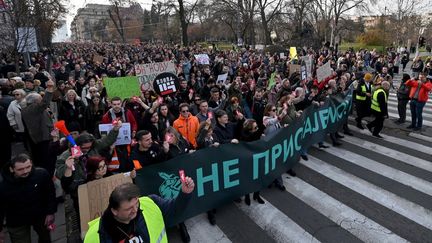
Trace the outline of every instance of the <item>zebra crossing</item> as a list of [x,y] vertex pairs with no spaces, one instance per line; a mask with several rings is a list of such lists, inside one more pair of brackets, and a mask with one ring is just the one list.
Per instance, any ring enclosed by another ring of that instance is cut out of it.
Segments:
[[[266,204],[259,204],[254,200],[249,207],[244,202],[238,203],[232,202],[217,209],[215,226],[211,226],[205,213],[186,221],[192,242],[408,242],[432,242],[432,138],[418,133],[408,133],[398,129],[387,129],[382,132],[383,139],[374,138],[367,129],[361,130],[353,125],[349,125],[355,136],[344,136],[342,146],[323,149],[309,148],[309,161],[301,160],[295,168],[298,177],[292,177],[287,174],[281,175],[287,191],[280,191],[274,188],[265,188],[260,192]],[[395,91],[391,90],[388,102],[390,120],[399,119],[397,109],[397,97]],[[423,116],[424,127],[432,127],[432,98],[425,105]],[[169,242],[181,242],[177,228],[168,230]],[[401,126],[408,126],[411,120],[409,106],[407,104],[407,122]],[[398,75],[394,84],[398,85]]]
[[[309,150],[309,161],[301,160],[295,168],[298,177],[292,177],[287,174],[282,175],[286,191],[280,191],[274,188],[265,188],[260,192],[266,204],[259,204],[253,200],[250,207],[243,203],[230,203],[217,209],[215,227],[209,224],[206,214],[202,214],[186,221],[191,237],[191,242],[432,242],[432,143],[408,136],[404,133],[383,133],[384,139],[373,138],[369,132],[350,125],[354,133],[353,137],[342,138],[343,145],[322,150],[314,147]],[[176,229],[168,230],[169,242],[181,242]]]

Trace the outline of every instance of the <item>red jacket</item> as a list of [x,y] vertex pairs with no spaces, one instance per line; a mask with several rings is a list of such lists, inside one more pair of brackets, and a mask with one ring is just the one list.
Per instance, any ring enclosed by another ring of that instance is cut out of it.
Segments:
[[[427,102],[428,98],[429,98],[428,94],[432,89],[432,83],[429,81],[426,82],[421,85],[421,86],[417,100],[420,102]],[[411,100],[414,96],[418,86],[418,81],[416,80],[410,80],[406,82],[406,85],[411,88],[410,91],[409,96]]]
[[[126,122],[130,123],[131,127],[131,131],[132,133],[137,131],[138,130],[138,126],[136,121],[132,112],[128,110],[125,110],[126,112],[125,116],[126,120],[123,119],[123,117],[120,117],[122,122]],[[112,123],[112,112],[111,114],[112,108],[106,112],[102,118],[101,123],[102,124],[107,124]]]

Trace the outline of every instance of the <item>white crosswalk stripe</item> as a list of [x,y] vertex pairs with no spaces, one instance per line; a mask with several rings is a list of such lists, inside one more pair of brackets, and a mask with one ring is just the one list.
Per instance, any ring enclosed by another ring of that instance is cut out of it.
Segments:
[[284,179],[284,183],[287,188],[287,191],[291,193],[312,207],[331,219],[345,229],[365,242],[407,242],[407,241],[394,234],[394,233],[347,206],[300,179],[296,178]]
[[[261,231],[253,231],[257,234],[266,234],[276,242],[329,242],[327,238],[319,234],[320,230],[308,228],[322,219],[329,220],[335,224],[329,228],[338,228],[359,240],[365,242],[430,242],[427,237],[432,236],[432,205],[428,207],[426,202],[419,203],[412,195],[421,195],[432,203],[432,180],[427,180],[398,167],[393,167],[392,163],[383,163],[370,154],[359,154],[357,148],[369,150],[385,156],[390,159],[412,166],[425,173],[432,173],[432,162],[416,157],[415,153],[420,153],[424,156],[432,156],[432,146],[424,145],[412,139],[408,141],[399,136],[383,134],[384,145],[376,143],[377,139],[371,136],[368,130],[360,130],[350,124],[351,129],[358,135],[362,134],[362,139],[356,136],[343,138],[342,141],[351,146],[331,147],[322,151],[311,149],[314,155],[309,155],[309,161],[300,161],[300,175],[294,177],[282,176],[286,191],[282,192],[275,189],[263,189],[265,204],[259,204],[253,200],[249,206],[244,203],[234,203],[240,214],[246,215],[247,220],[258,226]],[[216,226],[210,225],[204,213],[186,221],[191,237],[191,242],[253,242],[254,236],[242,238],[235,234],[238,224],[228,224],[223,219],[221,223],[216,212]],[[390,223],[394,219],[390,218],[384,220],[368,212],[367,203],[376,203],[399,217],[396,221],[405,220],[412,222],[423,232],[419,235],[401,230],[402,225],[396,227]],[[329,189],[313,181],[311,172],[318,173],[321,177],[349,190],[370,201],[364,203],[364,208],[359,208],[343,195],[337,194],[328,194]],[[376,184],[376,181],[369,181],[368,176],[359,177],[348,169],[332,161],[324,154],[344,160],[345,166],[352,166],[362,173],[384,178],[404,186],[414,192],[407,196],[401,191],[385,185]],[[306,222],[299,222],[299,216],[283,207],[289,207],[297,203],[309,207],[308,211],[314,210],[316,219]],[[292,195],[285,205],[278,202],[280,195]],[[396,150],[393,146],[400,146]],[[222,223],[224,227],[218,227]],[[339,241],[335,239],[329,241]]]
[[[282,192],[276,189],[263,189],[262,194],[265,204],[259,204],[254,200],[249,207],[244,203],[232,203],[238,214],[245,218],[241,223],[224,220],[225,215],[216,213],[216,225],[211,227],[204,213],[186,221],[191,237],[191,242],[257,242],[256,235],[265,234],[276,242],[353,242],[357,240],[365,242],[432,242],[432,149],[431,138],[417,133],[408,133],[411,139],[407,140],[405,135],[382,132],[383,139],[379,140],[371,135],[367,129],[361,130],[353,125],[349,125],[355,136],[351,137],[346,136],[342,140],[343,145],[339,147],[331,147],[321,152],[311,147],[308,161],[301,160],[297,168],[298,177],[282,176],[286,191]],[[389,114],[392,119],[399,118],[397,108],[397,97],[393,89],[388,100]],[[432,127],[432,99],[430,99],[424,108],[423,117],[423,126]],[[243,224],[250,223],[255,225],[254,231],[247,234],[240,233]],[[408,103],[407,108],[406,127],[412,119]],[[351,202],[353,194],[358,202]],[[358,151],[373,151],[374,153],[364,153]],[[396,76],[396,84],[401,76]],[[308,211],[308,216],[302,217]]]

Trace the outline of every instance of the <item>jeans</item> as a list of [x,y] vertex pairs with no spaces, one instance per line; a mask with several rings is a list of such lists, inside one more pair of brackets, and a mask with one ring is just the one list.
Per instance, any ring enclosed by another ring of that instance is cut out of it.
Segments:
[[422,102],[415,100],[411,100],[410,104],[411,116],[412,120],[411,124],[413,128],[421,128],[422,126],[423,119],[422,116],[423,109],[426,103],[427,102]]

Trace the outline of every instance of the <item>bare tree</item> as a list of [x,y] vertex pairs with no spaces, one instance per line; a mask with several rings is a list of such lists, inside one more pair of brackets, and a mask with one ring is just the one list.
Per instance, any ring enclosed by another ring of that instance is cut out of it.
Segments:
[[278,14],[280,14],[280,7],[282,3],[282,0],[257,0],[258,9],[261,20],[262,25],[264,32],[264,37],[265,45],[270,45],[272,42],[270,35],[269,22]]
[[1,28],[3,35],[1,42],[1,46],[12,55],[15,60],[17,71],[19,71],[18,66],[19,59],[18,48],[24,46],[29,42],[31,37],[30,31],[33,27],[36,32],[37,40],[39,47],[50,47],[53,34],[59,23],[59,19],[65,16],[66,12],[63,1],[61,0],[34,0],[30,1],[20,0],[5,0],[1,13],[6,21],[2,24]]
[[125,36],[125,31],[123,23],[123,14],[121,13],[121,9],[130,4],[130,0],[109,0],[109,1],[112,6],[108,9],[108,13],[123,43],[127,42],[126,41]]

